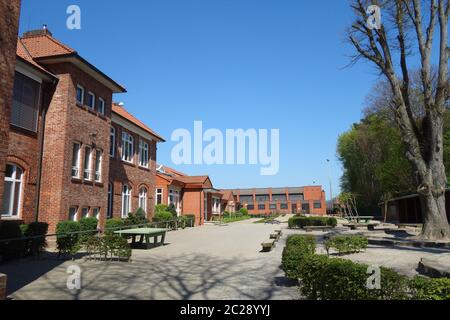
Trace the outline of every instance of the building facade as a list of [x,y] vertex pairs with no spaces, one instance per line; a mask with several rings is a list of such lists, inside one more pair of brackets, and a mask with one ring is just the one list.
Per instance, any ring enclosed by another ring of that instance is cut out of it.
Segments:
[[239,205],[239,208],[243,207],[248,209],[250,215],[266,215],[274,213],[297,214],[302,213],[316,215],[326,215],[326,202],[325,193],[321,186],[306,186],[304,187],[280,188],[264,188],[242,189],[237,189],[231,190],[235,197],[235,203]]
[[[78,220],[84,217],[97,217],[102,227],[108,216],[122,216],[122,208],[132,210],[138,208],[139,202],[135,204],[135,198],[139,199],[138,189],[147,188],[146,199],[140,199],[150,217],[152,213],[155,177],[156,144],[164,140],[126,111],[123,107],[113,106],[113,94],[126,92],[124,88],[79,55],[76,51],[54,38],[49,30],[43,29],[25,33],[18,41],[16,55],[13,100],[9,125],[9,144],[6,159],[6,172],[3,185],[5,189],[1,214],[3,219],[17,220],[26,223],[41,221],[49,223],[49,231],[54,232],[58,221]],[[111,185],[114,195],[123,191],[123,185],[130,186],[129,198],[119,197],[111,202]],[[122,158],[123,142],[122,135],[130,138],[126,141],[127,151],[126,158]],[[120,136],[111,143],[114,129]],[[130,199],[128,206],[115,202]],[[110,156],[112,149],[117,150],[117,157]]]
[[[0,42],[0,68],[1,81],[0,90],[0,181],[3,181],[5,177],[6,159],[8,150],[10,114],[12,102],[15,64],[16,58],[16,49],[20,10],[20,0],[0,0],[0,31],[1,29]],[[4,184],[0,182],[0,208],[3,208],[3,192]]]

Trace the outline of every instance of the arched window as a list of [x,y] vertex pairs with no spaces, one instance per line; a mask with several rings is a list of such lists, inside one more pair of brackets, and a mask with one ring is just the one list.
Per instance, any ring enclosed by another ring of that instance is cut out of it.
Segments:
[[122,194],[122,217],[124,218],[128,217],[128,216],[131,211],[131,189],[128,185],[124,185],[123,187]]
[[144,187],[142,187],[139,192],[139,206],[146,214],[147,212],[147,193],[148,193],[146,188]]
[[7,164],[6,167],[4,186],[4,196],[3,201],[2,216],[11,217],[18,217],[20,213],[21,207],[22,181],[23,183],[23,169],[15,165]]
[[112,218],[113,214],[112,215],[113,209],[113,191],[114,193],[113,185],[114,184],[110,183],[108,185],[108,203],[107,218]]

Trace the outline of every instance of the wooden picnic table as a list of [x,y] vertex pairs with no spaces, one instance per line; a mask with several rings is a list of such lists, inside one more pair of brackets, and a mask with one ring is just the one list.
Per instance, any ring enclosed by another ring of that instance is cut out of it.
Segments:
[[161,240],[159,243],[160,245],[164,245],[167,229],[149,228],[139,228],[135,229],[128,229],[116,231],[115,234],[118,234],[122,236],[127,237],[132,236],[132,245],[136,244],[136,237],[139,236],[141,237],[140,243],[142,243],[144,237],[146,243],[147,249],[151,247],[150,238],[154,238],[154,245],[158,244],[158,237],[161,236]]
[[374,216],[355,216],[353,217],[347,216],[345,219],[351,222],[351,221],[355,220],[359,223],[360,222],[365,222],[365,223],[369,222],[369,221],[374,219]]

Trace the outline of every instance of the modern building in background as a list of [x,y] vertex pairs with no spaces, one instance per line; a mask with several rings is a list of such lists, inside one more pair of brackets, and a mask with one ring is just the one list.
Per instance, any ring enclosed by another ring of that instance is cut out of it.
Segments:
[[303,187],[277,188],[266,188],[238,189],[230,190],[234,195],[236,203],[241,207],[247,208],[250,214],[257,215],[261,215],[275,213],[298,214],[300,213],[318,215],[326,215],[327,211],[325,193],[321,186],[307,186]]

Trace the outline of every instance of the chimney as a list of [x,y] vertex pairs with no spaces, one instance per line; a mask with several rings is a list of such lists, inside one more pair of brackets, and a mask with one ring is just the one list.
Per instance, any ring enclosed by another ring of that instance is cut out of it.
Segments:
[[25,32],[22,37],[24,38],[28,38],[32,37],[41,36],[47,35],[52,36],[52,34],[48,28],[46,24],[44,24],[41,29],[33,30]]

